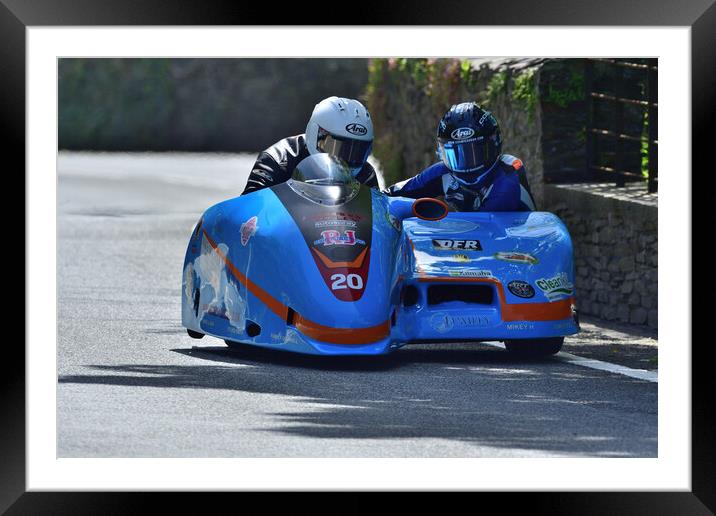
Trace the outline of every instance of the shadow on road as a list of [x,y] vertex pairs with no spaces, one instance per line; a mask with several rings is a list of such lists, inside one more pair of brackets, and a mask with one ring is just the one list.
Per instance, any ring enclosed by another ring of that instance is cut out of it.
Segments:
[[408,346],[391,354],[371,356],[321,356],[300,354],[248,345],[208,347],[194,347],[190,349],[173,349],[171,351],[199,359],[218,362],[237,363],[251,363],[323,370],[370,371],[383,371],[395,369],[411,364],[485,364],[490,363],[508,365],[523,365],[544,363],[554,361],[552,357],[530,357],[518,358],[502,350],[481,345],[469,344],[454,344],[449,348],[428,345]]
[[[415,348],[407,347],[392,355],[381,357],[341,359],[296,355],[249,347],[236,351],[226,348],[175,349],[171,351],[198,359],[195,365],[94,365],[90,374],[60,376],[59,383],[97,384],[178,389],[216,389],[230,401],[233,391],[287,396],[286,410],[269,414],[276,420],[266,432],[327,439],[410,439],[433,438],[462,441],[490,447],[572,453],[599,456],[656,456],[656,385],[624,377],[616,379],[595,371],[569,366],[550,359],[528,362],[516,359],[501,350],[468,348],[442,349],[420,346]],[[241,427],[244,422],[240,414],[227,413],[227,422]],[[382,456],[379,448],[372,456]]]

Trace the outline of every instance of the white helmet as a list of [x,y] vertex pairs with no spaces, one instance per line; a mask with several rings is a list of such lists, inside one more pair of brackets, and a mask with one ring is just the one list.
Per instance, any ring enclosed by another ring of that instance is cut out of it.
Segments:
[[305,132],[306,143],[310,153],[315,154],[324,152],[341,159],[346,162],[354,174],[358,173],[366,162],[371,150],[373,138],[373,130],[372,121],[366,108],[357,100],[342,98],[333,96],[323,100],[315,106]]

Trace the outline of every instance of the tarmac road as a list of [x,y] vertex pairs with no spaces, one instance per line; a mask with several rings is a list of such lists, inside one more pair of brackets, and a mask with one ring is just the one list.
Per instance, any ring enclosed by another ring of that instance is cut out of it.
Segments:
[[[560,359],[520,360],[491,345],[410,345],[387,357],[342,360],[300,356],[248,347],[235,352],[216,339],[190,340],[180,323],[181,270],[187,237],[206,206],[240,193],[254,155],[147,154],[149,155],[60,153],[58,160],[58,457],[525,457],[550,456],[649,457],[657,456],[657,383],[575,365]],[[569,339],[565,349],[571,353],[643,369],[656,368],[656,335],[625,328],[607,329],[597,321],[586,321],[584,333]]]

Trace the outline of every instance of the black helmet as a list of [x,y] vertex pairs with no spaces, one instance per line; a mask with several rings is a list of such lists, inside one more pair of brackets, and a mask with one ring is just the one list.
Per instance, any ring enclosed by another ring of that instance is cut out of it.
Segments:
[[476,102],[465,102],[451,106],[441,120],[437,129],[438,154],[448,169],[456,173],[468,173],[483,172],[490,169],[495,163],[501,154],[502,142],[498,123],[492,113],[482,108]]

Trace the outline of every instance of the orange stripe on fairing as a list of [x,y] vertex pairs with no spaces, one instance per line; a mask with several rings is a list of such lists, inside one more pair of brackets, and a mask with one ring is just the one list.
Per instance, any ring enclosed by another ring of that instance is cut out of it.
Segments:
[[388,337],[390,330],[390,323],[387,319],[384,323],[371,327],[351,329],[338,328],[321,325],[304,318],[297,313],[294,322],[294,326],[300,331],[309,337],[318,340],[340,344],[365,344],[378,341]]
[[[305,318],[296,312],[293,321],[296,328],[309,337],[320,341],[338,344],[367,344],[386,338],[390,331],[390,321],[388,320],[376,326],[365,328],[338,328],[321,325]],[[204,229],[203,234],[211,246],[223,260],[236,279],[247,287],[249,291],[268,307],[271,311],[284,320],[288,317],[288,307],[276,299],[241,273],[221,250]]]
[[509,304],[506,301],[503,286],[499,281],[493,278],[466,278],[444,277],[419,277],[418,282],[472,282],[491,283],[496,285],[501,307],[502,320],[507,322],[518,321],[543,321],[562,320],[572,317],[572,306],[575,300],[571,297],[560,301],[541,303],[531,303]]
[[359,268],[361,265],[366,255],[368,248],[366,247],[358,256],[354,261],[350,262],[346,261],[340,262],[335,262],[331,260],[326,256],[315,248],[311,248],[313,252],[315,252],[327,268]]
[[218,246],[211,238],[205,230],[202,232],[211,246],[224,261],[231,272],[242,284],[244,284],[251,293],[258,298],[273,312],[284,320],[286,320],[288,313],[288,307],[274,298],[267,292],[250,280],[237,269],[224,253],[220,250]]

